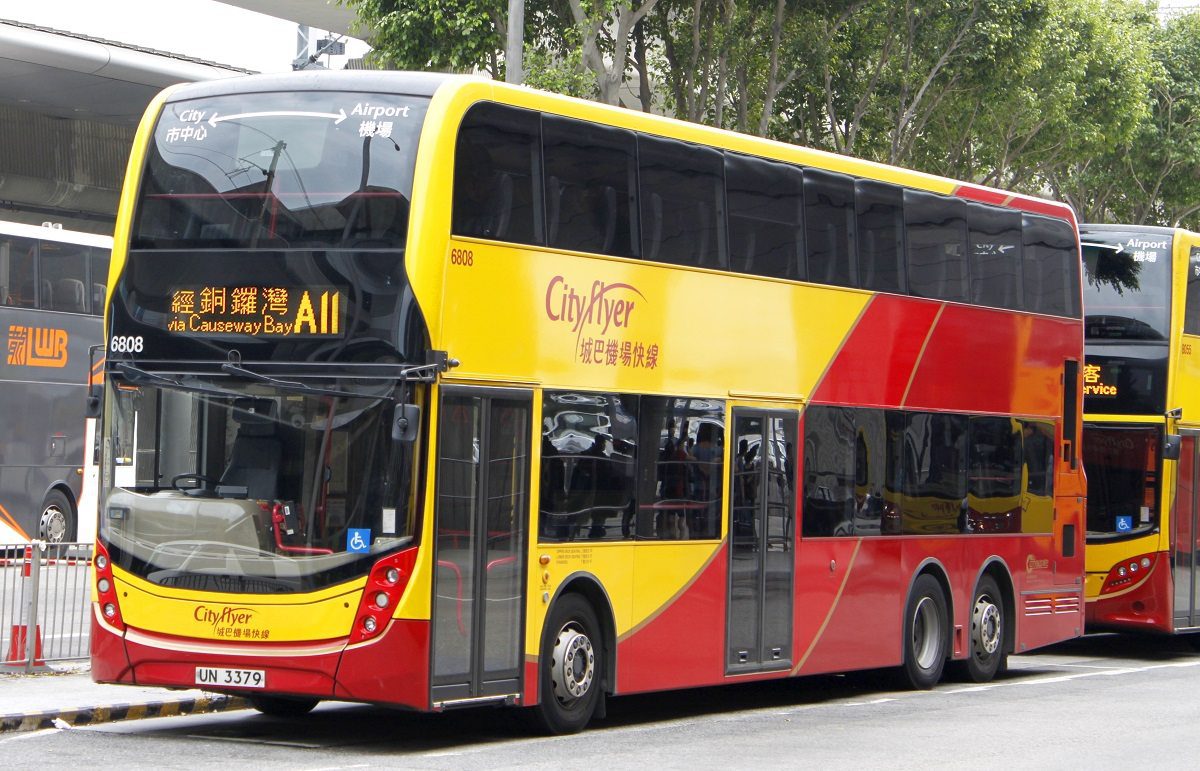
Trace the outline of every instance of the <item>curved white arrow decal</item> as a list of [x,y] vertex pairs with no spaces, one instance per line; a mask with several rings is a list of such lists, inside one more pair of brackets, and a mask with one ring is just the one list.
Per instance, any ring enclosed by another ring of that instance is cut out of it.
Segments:
[[219,116],[216,112],[208,120],[209,126],[216,126],[217,123],[231,120],[261,117],[317,117],[334,119],[335,126],[348,118],[343,108],[339,108],[339,113],[333,113],[298,111],[277,111],[253,112]]

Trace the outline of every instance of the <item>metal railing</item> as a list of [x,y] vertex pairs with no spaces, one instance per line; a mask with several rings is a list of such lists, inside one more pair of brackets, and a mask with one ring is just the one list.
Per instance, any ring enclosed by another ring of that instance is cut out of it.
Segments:
[[50,544],[36,541],[31,544],[0,544],[0,671],[20,671],[31,672],[46,669],[47,663],[84,659],[89,656],[90,616],[90,582],[92,543],[64,543]]

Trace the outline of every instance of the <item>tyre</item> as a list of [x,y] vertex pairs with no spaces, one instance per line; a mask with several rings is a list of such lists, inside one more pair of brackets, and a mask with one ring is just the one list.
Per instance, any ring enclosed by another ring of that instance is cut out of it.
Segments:
[[284,718],[298,717],[308,713],[318,704],[319,699],[308,697],[290,697],[259,695],[250,695],[246,697],[255,710],[269,716]]
[[932,688],[941,679],[948,651],[949,625],[946,599],[940,583],[930,574],[921,574],[914,584],[906,607],[904,623],[902,682],[915,689],[924,690]]
[[963,666],[965,677],[972,682],[981,683],[991,681],[1005,666],[1008,653],[1005,646],[1006,619],[1003,599],[996,581],[990,576],[984,575],[975,590],[972,608],[969,655]]
[[539,667],[539,704],[532,709],[536,729],[552,734],[566,734],[580,732],[592,719],[602,698],[604,662],[604,647],[600,626],[592,606],[579,594],[570,593],[562,596],[554,605],[543,634]]
[[49,543],[74,542],[76,531],[76,517],[74,509],[68,498],[61,491],[54,489],[49,492],[42,504],[38,527],[39,538]]

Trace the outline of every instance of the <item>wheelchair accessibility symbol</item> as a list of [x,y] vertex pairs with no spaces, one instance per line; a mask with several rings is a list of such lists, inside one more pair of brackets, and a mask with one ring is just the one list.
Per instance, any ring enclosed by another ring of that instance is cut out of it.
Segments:
[[1116,530],[1121,533],[1130,532],[1133,530],[1133,517],[1128,515],[1116,516]]
[[364,553],[369,552],[370,546],[371,533],[370,529],[362,528],[350,528],[347,534],[347,552]]

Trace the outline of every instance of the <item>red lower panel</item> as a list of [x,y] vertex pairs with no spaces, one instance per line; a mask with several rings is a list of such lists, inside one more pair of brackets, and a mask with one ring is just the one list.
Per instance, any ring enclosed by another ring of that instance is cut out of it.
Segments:
[[[429,641],[428,622],[397,620],[374,642],[343,650],[336,640],[317,652],[294,646],[263,646],[261,654],[244,651],[222,653],[215,644],[178,638],[140,635],[138,640],[104,641],[114,636],[102,630],[93,645],[94,659],[100,659],[99,670],[93,665],[94,678],[106,681],[177,687],[195,687],[196,668],[200,666],[266,670],[267,693],[314,696],[324,699],[375,702],[427,710],[429,701]],[[121,673],[112,663],[128,655],[130,670]],[[229,689],[229,693],[257,693],[258,689]]]
[[97,621],[93,608],[90,643],[91,663],[90,668],[92,679],[96,682],[133,684],[133,673],[126,655],[123,639],[120,635]]
[[724,654],[726,633],[727,549],[723,547],[691,585],[673,602],[618,644],[617,693],[625,693],[672,689],[724,682]]
[[1109,597],[1102,596],[1086,604],[1086,625],[1088,632],[1106,629],[1121,630],[1140,630],[1169,633],[1173,632],[1172,611],[1173,588],[1170,579],[1168,554],[1159,554],[1154,569],[1144,582],[1128,592]]
[[429,682],[429,622],[395,619],[377,642],[345,650],[338,668],[334,697],[340,699],[394,704],[423,710],[429,708],[430,689]]

